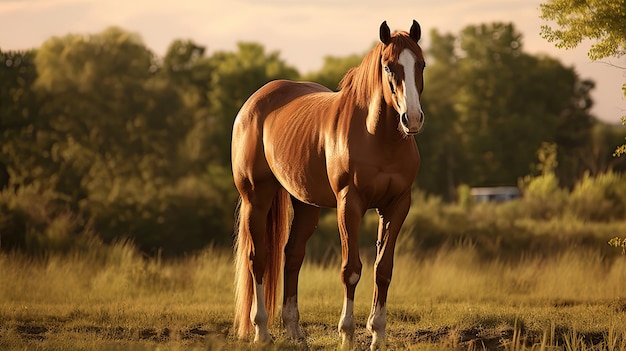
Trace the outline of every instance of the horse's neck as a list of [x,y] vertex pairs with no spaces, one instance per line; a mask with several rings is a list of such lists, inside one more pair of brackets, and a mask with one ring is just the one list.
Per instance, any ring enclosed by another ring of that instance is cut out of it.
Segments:
[[390,115],[396,112],[393,109],[388,107],[383,100],[382,94],[378,94],[372,98],[369,105],[368,114],[366,118],[366,128],[370,134],[383,137],[388,140],[391,138],[400,137],[398,130],[398,119]]

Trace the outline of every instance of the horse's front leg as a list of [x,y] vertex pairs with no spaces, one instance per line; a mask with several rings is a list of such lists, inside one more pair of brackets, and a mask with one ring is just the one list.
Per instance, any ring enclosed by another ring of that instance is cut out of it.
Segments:
[[396,200],[388,207],[379,209],[380,218],[378,231],[377,256],[374,267],[375,273],[375,286],[371,312],[367,323],[367,327],[372,334],[371,350],[375,350],[385,340],[386,316],[386,303],[388,290],[392,275],[394,250],[398,234],[408,212],[410,205],[410,193]]
[[342,337],[342,348],[352,348],[354,339],[355,324],[353,312],[355,290],[361,276],[362,264],[359,256],[358,245],[358,237],[360,224],[364,211],[357,197],[348,192],[338,199],[337,210],[337,215],[342,251],[342,260],[341,279],[344,286],[344,298],[342,311],[338,326],[338,329]]

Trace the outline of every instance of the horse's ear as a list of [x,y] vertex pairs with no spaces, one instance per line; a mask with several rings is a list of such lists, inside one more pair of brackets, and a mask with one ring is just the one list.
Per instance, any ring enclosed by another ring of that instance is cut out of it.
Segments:
[[390,44],[391,36],[390,30],[386,22],[387,21],[383,21],[380,27],[380,41],[386,45]]
[[412,27],[411,25],[410,32],[410,36],[418,43],[421,37],[421,28],[419,24],[416,20],[413,20]]

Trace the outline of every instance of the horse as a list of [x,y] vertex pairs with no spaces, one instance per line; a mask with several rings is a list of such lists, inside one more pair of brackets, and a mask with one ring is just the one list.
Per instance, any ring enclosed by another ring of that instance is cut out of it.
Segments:
[[414,19],[410,31],[391,32],[385,20],[379,27],[379,41],[358,66],[350,69],[342,79],[336,92],[316,83],[275,80],[266,84],[251,95],[238,112],[233,125],[231,157],[234,183],[240,195],[236,215],[236,241],[234,245],[236,309],[234,327],[239,338],[244,338],[254,330],[254,342],[262,344],[271,343],[268,326],[275,313],[281,274],[283,278],[282,321],[288,338],[305,341],[304,334],[299,324],[298,294],[298,275],[304,259],[306,243],[316,228],[321,208],[336,208],[342,256],[340,277],[344,287],[343,307],[338,325],[343,347],[353,347],[355,326],[353,311],[355,290],[361,276],[362,265],[358,248],[358,238],[361,219],[369,208],[376,209],[379,216],[375,265],[375,288],[367,328],[372,333],[371,349],[377,348],[385,339],[387,293],[392,275],[394,250],[398,234],[409,210],[411,199],[411,187],[420,165],[420,156],[414,136],[422,130],[425,117],[419,100],[423,90],[424,55],[420,46],[421,27]]

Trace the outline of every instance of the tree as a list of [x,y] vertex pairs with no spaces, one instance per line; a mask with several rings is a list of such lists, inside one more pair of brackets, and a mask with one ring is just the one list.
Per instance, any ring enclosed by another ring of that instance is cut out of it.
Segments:
[[418,176],[418,186],[453,199],[457,185],[486,186],[516,184],[518,178],[530,172],[535,158],[534,152],[544,142],[554,142],[563,150],[560,162],[560,174],[565,179],[579,172],[580,164],[577,152],[588,144],[592,119],[588,112],[591,102],[589,95],[592,84],[580,81],[573,69],[564,67],[559,61],[545,56],[532,56],[523,52],[522,37],[511,24],[493,23],[464,28],[458,36],[442,35],[435,31],[431,32],[431,45],[428,51],[423,103],[427,117],[427,129],[417,139],[422,155],[423,169]]
[[[531,116],[525,116],[524,106],[518,102],[522,96],[517,88],[524,88],[523,82],[532,70],[520,67],[526,63],[521,58],[521,35],[514,28],[512,24],[494,23],[466,27],[460,34],[459,45],[465,56],[459,61],[459,73],[464,79],[456,97],[455,109],[458,114],[459,127],[463,132],[461,140],[467,151],[465,169],[465,181],[474,186],[486,186],[508,184],[523,172],[518,168],[527,166],[528,162],[517,162],[524,158],[524,152],[516,150],[521,145],[534,149],[535,140],[525,138],[524,144],[514,141],[522,136],[519,131],[527,130],[526,126],[511,127],[519,123],[526,123]],[[536,135],[538,140],[544,139],[543,135]]]
[[[616,148],[613,155],[616,157],[621,157],[621,156],[626,154],[626,144],[622,144]],[[626,116],[623,116],[622,119],[622,125],[626,125]],[[626,99],[626,89],[624,94],[625,96]]]
[[[626,2],[622,0],[549,0],[541,6],[541,18],[548,21],[555,21],[559,29],[554,29],[547,25],[542,25],[541,35],[550,42],[555,42],[558,48],[573,48],[579,45],[583,39],[590,39],[594,41],[588,53],[589,57],[594,60],[610,57],[620,57],[626,54]],[[618,157],[626,153],[626,143],[616,148],[614,155]],[[626,100],[626,82],[622,86],[623,95]],[[626,116],[622,116],[622,124],[626,125]]]
[[42,102],[41,117],[47,121],[45,132],[48,138],[42,148],[49,151],[58,168],[52,170],[51,178],[59,182],[56,186],[59,191],[78,199],[100,193],[102,198],[110,197],[110,191],[116,187],[114,180],[117,174],[144,174],[144,177],[158,178],[163,176],[147,169],[159,168],[165,172],[170,168],[163,160],[174,159],[176,148],[172,144],[189,127],[189,122],[175,114],[179,104],[174,91],[168,85],[153,79],[158,68],[154,55],[145,46],[139,37],[122,29],[113,27],[94,35],[70,35],[52,38],[44,43],[37,53],[36,63],[39,74],[36,84],[37,91],[45,98]]
[[324,57],[324,63],[322,67],[319,71],[309,73],[302,78],[305,80],[312,81],[323,85],[332,90],[336,90],[341,80],[348,70],[359,65],[365,55],[363,54],[355,54],[344,57],[328,56]]
[[[468,133],[474,135],[469,144],[469,149],[474,150],[468,159],[475,170],[472,185],[514,184],[518,177],[529,172],[534,159],[533,152],[544,142],[555,142],[563,150],[568,150],[562,157],[566,157],[588,144],[592,120],[589,110],[591,106],[590,91],[593,86],[591,82],[581,81],[573,70],[565,67],[557,60],[543,56],[532,56],[523,52],[522,37],[511,24],[495,23],[490,25],[470,26],[462,31],[460,45],[465,53],[460,65],[460,74],[466,78],[459,92],[457,108],[463,128]],[[566,166],[572,163],[563,161],[561,171],[562,178],[568,178],[571,173],[576,174],[579,170],[563,171]]]
[[[226,243],[231,241],[232,215],[236,197],[228,165],[231,125],[237,111],[252,92],[270,80],[278,78],[298,79],[299,73],[280,59],[278,52],[268,53],[258,44],[240,44],[238,52],[219,52],[211,57],[205,56],[205,48],[189,40],[174,40],[162,60],[155,56],[135,34],[113,26],[100,33],[83,35],[73,34],[50,38],[37,51],[0,53],[0,189],[6,187],[10,174],[11,192],[18,188],[55,194],[54,200],[89,232],[93,232],[106,241],[129,236],[143,251],[152,252],[162,247],[167,256],[201,248],[208,243]],[[18,236],[32,235],[23,228]],[[46,236],[44,227],[39,233]]]
[[[20,178],[26,176],[22,174],[16,174],[16,164],[22,164],[25,169],[30,169],[31,173],[36,173],[38,169],[38,163],[42,161],[40,150],[32,142],[34,135],[34,127],[37,123],[39,100],[33,89],[33,85],[38,76],[34,60],[36,52],[33,50],[21,52],[10,51],[4,52],[0,51],[0,137],[2,141],[0,145],[0,190],[10,184],[9,177],[13,176],[11,183],[20,184]],[[28,150],[27,154],[20,152],[20,150]]]
[[626,54],[626,32],[625,28],[626,18],[626,3],[622,0],[549,0],[545,3],[540,5],[542,13],[541,18],[548,21],[555,21],[559,29],[554,29],[547,25],[543,25],[541,31],[542,36],[550,42],[556,42],[556,46],[562,48],[575,48],[586,38],[596,41],[589,51],[589,57],[593,60],[609,57],[619,57]]
[[458,114],[455,108],[456,97],[461,86],[462,77],[458,73],[459,57],[456,48],[457,39],[453,34],[441,34],[434,28],[430,33],[430,45],[428,49],[427,66],[424,72],[425,78],[425,88],[422,99],[422,104],[426,117],[426,130],[416,138],[421,152],[422,164],[426,165],[418,174],[416,182],[419,187],[433,193],[444,195],[447,199],[451,200],[455,198],[459,172],[464,172],[462,164],[464,155],[460,141],[463,133],[458,123]]
[[238,43],[237,52],[226,52],[222,51],[214,53],[210,59],[211,71],[211,88],[209,92],[210,114],[216,118],[216,122],[213,124],[215,137],[214,142],[220,150],[220,160],[225,166],[230,164],[230,140],[233,122],[236,115],[243,104],[252,93],[271,80],[278,79],[296,79],[300,76],[296,69],[286,64],[280,57],[279,52],[266,53],[264,47],[257,43]]
[[194,173],[205,169],[208,164],[216,162],[222,153],[213,140],[219,138],[217,134],[219,118],[211,114],[210,96],[213,68],[209,57],[205,55],[206,49],[190,40],[175,40],[170,45],[163,60],[159,77],[176,90],[182,104],[180,113],[188,114],[192,123],[180,146],[178,161],[181,168]]
[[607,123],[596,123],[592,130],[590,146],[584,152],[580,154],[582,161],[590,175],[594,176],[611,171],[620,173],[626,171],[626,158],[615,157],[612,154],[614,146],[619,144],[624,138],[622,132],[623,127]]

